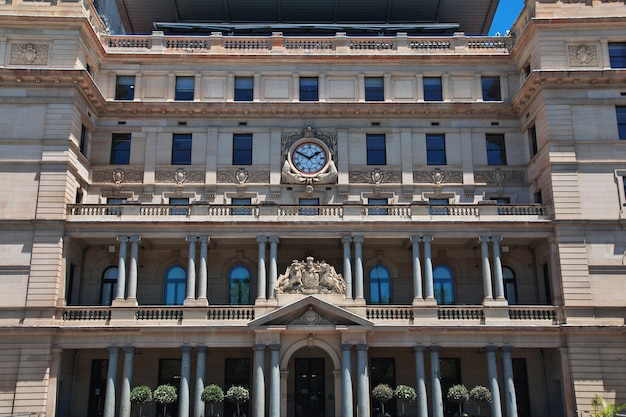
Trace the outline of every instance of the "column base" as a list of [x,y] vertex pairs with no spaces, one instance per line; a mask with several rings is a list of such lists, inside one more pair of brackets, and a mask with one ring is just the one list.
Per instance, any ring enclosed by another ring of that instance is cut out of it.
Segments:
[[190,299],[185,299],[183,303],[183,307],[207,307],[209,304],[207,299],[198,299],[188,298]]
[[138,305],[136,298],[122,299],[117,299],[117,298],[112,301],[111,307],[137,307]]
[[417,297],[413,299],[413,303],[412,304],[413,306],[426,307],[437,307],[437,300],[434,298],[421,298]]

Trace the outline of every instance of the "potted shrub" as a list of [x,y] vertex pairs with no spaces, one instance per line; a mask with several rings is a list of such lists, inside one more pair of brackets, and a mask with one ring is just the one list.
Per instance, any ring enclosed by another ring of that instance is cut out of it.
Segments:
[[464,416],[462,409],[463,402],[467,402],[469,399],[469,394],[467,389],[463,384],[458,384],[449,388],[447,395],[447,399],[452,402],[457,402],[459,405],[459,411],[458,416]]
[[417,396],[415,389],[413,387],[406,385],[398,385],[394,392],[395,397],[401,401],[402,416],[405,416],[405,401],[410,403],[416,400]]
[[166,385],[161,385],[156,388],[153,393],[153,399],[157,402],[163,405],[163,417],[167,417],[166,408],[168,404],[174,403],[177,399],[177,392],[175,387],[169,384],[164,384]]
[[151,401],[152,401],[152,392],[151,388],[145,385],[137,386],[132,389],[130,395],[130,399],[131,403],[139,405],[139,417],[143,417],[142,411],[143,405]]
[[482,416],[481,409],[481,404],[491,404],[493,399],[492,400],[492,395],[488,388],[483,386],[477,385],[469,391],[469,395],[470,399],[476,403],[479,416]]
[[249,396],[249,390],[242,386],[231,386],[227,391],[225,398],[230,401],[236,403],[237,413],[237,417],[241,416],[240,411],[240,404],[248,401],[250,397]]
[[201,400],[206,403],[208,402],[210,405],[210,416],[214,416],[214,409],[213,407],[215,403],[223,402],[224,398],[224,393],[221,387],[215,384],[210,384],[203,389],[201,396]]
[[385,384],[378,384],[372,391],[372,395],[381,405],[381,416],[387,416],[384,406],[388,401],[392,399],[394,395],[394,391],[389,385]]
[[609,403],[604,399],[600,395],[596,394],[592,401],[592,405],[594,412],[590,415],[593,417],[614,417],[618,416],[619,412],[626,408],[626,404],[618,405],[614,403]]

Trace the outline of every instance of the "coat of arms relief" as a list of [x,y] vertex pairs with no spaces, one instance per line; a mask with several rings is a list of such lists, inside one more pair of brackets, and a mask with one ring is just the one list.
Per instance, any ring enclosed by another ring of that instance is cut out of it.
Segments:
[[281,294],[346,294],[346,284],[341,274],[337,274],[334,267],[323,261],[315,261],[314,258],[309,256],[305,261],[293,260],[292,264],[287,268],[285,274],[280,275],[275,285],[275,292]]

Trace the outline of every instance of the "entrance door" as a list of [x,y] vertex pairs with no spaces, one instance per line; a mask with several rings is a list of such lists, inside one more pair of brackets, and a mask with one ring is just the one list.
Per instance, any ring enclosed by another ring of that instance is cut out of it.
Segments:
[[324,358],[295,358],[295,417],[324,417],[325,411],[325,396]]
[[90,387],[88,409],[88,417],[103,417],[104,403],[106,387],[108,368],[108,359],[93,359],[91,369]]

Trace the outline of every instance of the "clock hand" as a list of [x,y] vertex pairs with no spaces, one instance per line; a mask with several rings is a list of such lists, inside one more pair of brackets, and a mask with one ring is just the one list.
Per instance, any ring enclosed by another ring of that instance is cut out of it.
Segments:
[[301,151],[296,151],[296,153],[308,159],[312,158],[311,157],[307,155],[300,152]]

